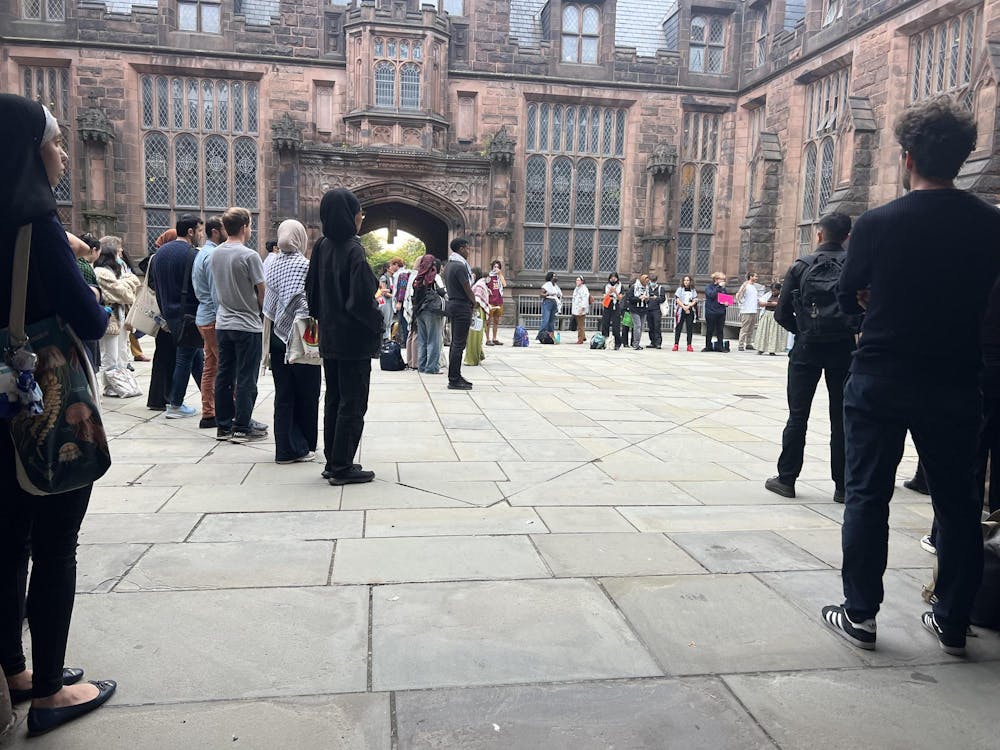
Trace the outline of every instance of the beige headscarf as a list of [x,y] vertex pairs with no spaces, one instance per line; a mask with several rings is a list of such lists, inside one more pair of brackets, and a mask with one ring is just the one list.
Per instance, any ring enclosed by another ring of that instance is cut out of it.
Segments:
[[285,253],[298,253],[304,255],[308,244],[308,237],[306,229],[298,220],[284,220],[279,226],[277,234],[277,245],[280,250]]

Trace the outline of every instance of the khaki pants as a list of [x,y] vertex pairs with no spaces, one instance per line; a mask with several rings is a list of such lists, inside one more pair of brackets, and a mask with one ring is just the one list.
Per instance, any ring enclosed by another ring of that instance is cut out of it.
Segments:
[[586,317],[586,313],[581,315],[576,315],[578,339],[577,343],[582,345],[586,340],[585,329]]
[[214,322],[211,324],[198,326],[204,342],[204,354],[205,358],[201,384],[202,408],[202,417],[207,419],[215,417],[215,384],[218,367],[218,346]]
[[739,339],[739,349],[742,350],[748,347],[752,348],[754,337],[756,331],[758,320],[758,313],[741,313],[741,325]]

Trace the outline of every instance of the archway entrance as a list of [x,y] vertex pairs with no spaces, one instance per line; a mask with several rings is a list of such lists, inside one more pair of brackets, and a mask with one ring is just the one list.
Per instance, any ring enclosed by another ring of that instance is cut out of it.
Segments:
[[360,232],[362,235],[375,230],[388,229],[388,243],[392,244],[396,239],[396,232],[401,231],[410,234],[424,242],[428,252],[443,260],[447,260],[447,251],[449,240],[449,228],[445,221],[435,215],[415,206],[400,202],[390,201],[365,205],[365,219]]

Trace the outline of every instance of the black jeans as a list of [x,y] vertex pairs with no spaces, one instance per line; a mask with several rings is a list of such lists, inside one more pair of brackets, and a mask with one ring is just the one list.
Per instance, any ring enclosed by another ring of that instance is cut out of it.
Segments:
[[224,429],[249,427],[258,391],[257,380],[262,352],[261,333],[216,329],[218,348],[218,368],[215,385],[216,418],[217,426]]
[[682,313],[674,331],[675,340],[674,341],[675,345],[679,345],[682,331],[686,326],[687,334],[687,345],[691,347],[693,338],[694,312]]
[[978,386],[959,383],[916,383],[869,375],[851,374],[845,386],[844,413],[846,443],[846,499],[842,537],[844,558],[842,575],[847,613],[855,622],[876,616],[883,598],[882,578],[887,564],[889,502],[893,493],[896,469],[901,458],[907,429],[912,433],[931,492],[937,527],[937,580],[935,590],[939,600],[933,607],[939,625],[949,634],[964,635],[983,571],[983,545],[980,527],[981,503],[975,484],[976,451],[982,414],[982,402]]
[[163,410],[169,402],[176,362],[176,345],[173,335],[162,328],[155,337],[156,344],[151,369],[151,377],[147,400],[147,408]]
[[654,300],[647,313],[647,323],[650,342],[651,346],[658,347],[662,346],[662,338],[661,323],[662,315],[658,303]]
[[621,312],[619,308],[610,306],[602,310],[601,333],[607,339],[609,335],[613,335],[616,347],[621,345]]
[[307,364],[286,364],[284,360],[286,347],[273,333],[270,339],[270,365],[275,388],[273,428],[276,449],[275,461],[291,461],[317,450],[319,403],[322,376],[321,367]]
[[796,339],[788,361],[786,394],[789,414],[782,436],[782,450],[777,463],[779,480],[793,486],[802,469],[807,429],[812,403],[821,375],[825,377],[829,401],[829,414],[831,426],[831,477],[838,491],[844,489],[845,455],[843,416],[843,395],[854,346],[853,341],[810,345],[801,339]]
[[987,465],[989,464],[989,475],[990,485],[988,497],[989,510],[992,514],[1000,509],[1000,382],[1000,375],[992,370],[987,370],[982,382],[983,398],[983,419],[980,433],[977,470],[977,485],[981,502],[986,500]]
[[724,340],[724,327],[726,312],[720,313],[706,313],[705,320],[706,344],[706,348],[712,349],[712,340],[714,336],[721,345]]
[[467,304],[449,302],[447,312],[451,322],[451,343],[449,353],[449,369],[448,376],[450,384],[462,380],[461,368],[472,318],[472,308]]
[[359,360],[324,359],[323,363],[326,385],[324,416],[324,443],[326,463],[325,470],[333,475],[340,474],[351,469],[363,434],[364,420],[368,405],[371,370],[371,358]]
[[[62,674],[75,594],[77,565],[76,556],[78,532],[89,503],[92,486],[57,495],[33,496],[23,491],[16,480],[14,450],[5,427],[0,438],[0,583],[0,663],[6,676],[14,675],[26,670],[26,661],[22,643],[22,624],[27,611],[32,643],[33,697],[42,698],[52,695],[63,687]],[[28,581],[28,557],[32,560],[30,587]]]

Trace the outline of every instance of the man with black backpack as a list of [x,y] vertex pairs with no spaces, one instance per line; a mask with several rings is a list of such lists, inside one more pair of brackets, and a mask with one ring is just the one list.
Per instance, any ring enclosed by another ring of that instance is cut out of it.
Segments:
[[814,253],[798,259],[789,270],[782,286],[775,317],[780,325],[795,335],[794,346],[789,355],[787,381],[788,419],[782,435],[782,450],[778,460],[778,475],[765,481],[765,489],[787,498],[795,498],[795,482],[802,469],[808,422],[812,403],[820,377],[824,374],[828,391],[831,428],[831,474],[835,486],[834,501],[844,503],[845,447],[843,421],[843,390],[855,345],[856,320],[845,315],[838,304],[837,293],[840,274],[846,255],[843,245],[851,231],[851,218],[839,212],[825,215],[819,222],[818,239],[819,245]]

